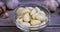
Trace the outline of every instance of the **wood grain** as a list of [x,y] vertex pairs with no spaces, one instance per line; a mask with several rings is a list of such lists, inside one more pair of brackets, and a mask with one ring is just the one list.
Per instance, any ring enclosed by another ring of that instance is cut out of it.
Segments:
[[[23,32],[21,30],[15,27],[0,27],[0,32]],[[43,30],[40,32],[60,32],[60,27],[48,27]]]

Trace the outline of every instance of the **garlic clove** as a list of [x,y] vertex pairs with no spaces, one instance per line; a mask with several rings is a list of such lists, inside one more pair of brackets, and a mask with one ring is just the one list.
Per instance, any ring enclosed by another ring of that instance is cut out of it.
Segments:
[[29,22],[30,20],[30,18],[29,13],[26,13],[23,18],[25,22]]

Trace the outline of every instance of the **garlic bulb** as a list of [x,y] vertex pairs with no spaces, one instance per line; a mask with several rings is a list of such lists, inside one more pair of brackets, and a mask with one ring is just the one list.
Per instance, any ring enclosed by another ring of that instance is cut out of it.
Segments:
[[29,22],[30,20],[30,18],[29,13],[26,13],[23,18],[25,22]]
[[58,7],[58,3],[54,0],[45,0],[44,3],[44,4],[50,11],[55,12],[57,7]]
[[19,5],[19,1],[17,0],[8,0],[6,3],[6,4],[9,9],[14,9]]

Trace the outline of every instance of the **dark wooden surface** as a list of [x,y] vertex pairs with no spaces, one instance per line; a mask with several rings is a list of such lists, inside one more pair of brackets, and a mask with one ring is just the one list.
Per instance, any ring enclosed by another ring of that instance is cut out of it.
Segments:
[[[16,27],[0,27],[0,32],[23,32],[21,30]],[[48,27],[43,30],[40,32],[60,32],[60,27]]]
[[[9,15],[9,18],[5,19],[0,18],[0,32],[23,32],[21,30],[16,27],[15,26],[14,21],[15,23],[15,18],[14,11],[8,11]],[[50,19],[48,26],[45,30],[42,31],[44,32],[60,32],[60,15],[58,15],[58,13],[60,10],[60,8],[57,8],[56,12],[50,15],[51,16]],[[37,0],[34,2],[34,0],[32,1],[33,0],[29,0],[29,4],[30,3],[36,3],[37,4],[44,3],[39,0],[37,2]],[[26,1],[24,2],[19,2],[22,3],[28,3]],[[28,0],[27,0],[27,1],[28,1]]]

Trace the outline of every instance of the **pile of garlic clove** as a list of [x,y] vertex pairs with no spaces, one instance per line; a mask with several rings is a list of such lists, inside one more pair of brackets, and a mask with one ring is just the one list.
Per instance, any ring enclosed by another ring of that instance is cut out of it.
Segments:
[[32,8],[34,7],[23,7],[25,8],[21,7],[19,9],[18,7],[16,14],[17,12],[17,17],[16,21],[17,23],[28,27],[33,26],[39,26],[43,25],[48,22],[48,18],[44,12],[45,11],[42,11],[37,7]]

